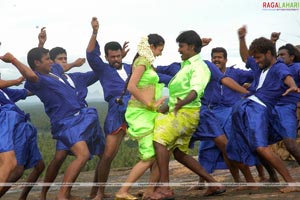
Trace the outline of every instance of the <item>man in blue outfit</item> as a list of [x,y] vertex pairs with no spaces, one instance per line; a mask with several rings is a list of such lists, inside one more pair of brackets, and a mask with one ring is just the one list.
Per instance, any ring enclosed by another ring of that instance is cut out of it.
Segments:
[[[80,103],[82,108],[88,107],[87,103],[86,98],[88,91],[87,87],[93,84],[98,81],[98,79],[93,71],[83,73],[79,72],[71,73],[64,73],[63,75],[70,85],[75,89]],[[46,174],[45,175],[44,182],[50,183],[54,181],[58,173],[61,166],[69,153],[69,149],[60,141],[57,141],[56,146],[56,151],[54,157],[47,168]],[[67,53],[65,49],[61,47],[55,47],[50,50],[49,54],[52,61],[57,64],[63,66],[65,72],[66,71],[74,67],[79,67],[85,63],[85,58],[77,58],[74,62],[70,63],[67,62]],[[97,165],[93,182],[98,182],[98,169],[100,161],[102,155],[104,150],[105,139],[100,126],[98,137],[99,136],[100,143],[98,144],[100,148],[100,158]],[[46,31],[43,27],[38,37],[39,39],[39,47],[43,47],[46,41],[47,36]],[[41,193],[41,200],[45,200],[48,191],[51,186],[43,186]],[[92,191],[95,190],[97,191],[97,187],[92,187]]]
[[[12,136],[9,141],[3,138],[0,139],[8,144],[14,143],[12,145],[16,155],[17,163],[16,167],[9,176],[7,182],[13,183],[20,179],[26,169],[34,168],[27,178],[27,183],[31,183],[36,182],[45,167],[45,165],[38,147],[37,140],[37,130],[30,122],[29,114],[26,114],[14,103],[22,99],[24,99],[28,96],[32,95],[28,90],[24,89],[9,89],[7,84],[5,88],[0,89],[0,108],[1,133],[2,131],[8,135],[10,134],[6,131],[10,129]],[[28,186],[23,189],[20,196],[20,199],[26,199],[32,187],[33,186]],[[10,186],[0,188],[0,198],[9,190]],[[3,162],[9,167],[10,163]],[[24,79],[17,79],[14,81],[22,80]],[[4,123],[7,119],[9,123]]]
[[100,126],[96,109],[92,108],[82,108],[78,99],[78,95],[76,91],[68,82],[63,75],[64,71],[61,66],[52,62],[49,55],[49,50],[42,48],[32,48],[27,55],[27,59],[31,69],[22,63],[11,54],[7,52],[2,58],[2,60],[13,64],[21,73],[26,79],[25,89],[26,88],[40,98],[44,105],[45,111],[50,119],[51,125],[51,130],[53,138],[60,141],[75,155],[75,159],[71,163],[64,174],[63,183],[67,183],[67,185],[62,185],[57,195],[57,200],[62,200],[71,198],[71,185],[75,180],[91,155],[99,155],[100,151],[98,134]]
[[[108,103],[108,110],[104,125],[104,132],[106,136],[105,150],[101,159],[98,171],[99,175],[98,182],[102,183],[99,187],[98,193],[96,198],[101,199],[105,198],[104,193],[105,188],[103,184],[107,181],[110,170],[110,166],[118,151],[120,145],[126,132],[127,125],[125,121],[125,113],[130,95],[125,89],[126,81],[130,73],[130,65],[128,64],[122,63],[122,57],[127,53],[123,51],[120,44],[116,42],[110,42],[105,45],[105,57],[108,63],[105,63],[100,56],[101,54],[99,45],[97,41],[97,36],[99,27],[99,23],[96,17],[93,17],[91,23],[93,32],[87,47],[87,59],[89,64],[100,81],[103,89],[105,101]],[[92,198],[95,194],[91,194]]]
[[[276,51],[275,46],[271,40],[262,37],[254,40],[250,46],[249,53],[252,57],[249,57],[247,61],[246,67],[251,68],[254,74],[254,80],[249,89],[250,95],[246,98],[241,100],[233,107],[232,122],[233,131],[226,148],[229,159],[236,161],[243,173],[247,182],[255,182],[249,170],[245,171],[245,166],[250,166],[258,163],[257,154],[280,173],[286,182],[295,182],[284,165],[284,163],[274,154],[268,145],[281,140],[281,138],[274,133],[270,134],[270,129],[274,123],[272,116],[272,111],[275,105],[281,96],[289,93],[299,91],[286,65],[281,61],[276,59]],[[239,35],[240,43],[240,47],[246,44],[245,35]],[[288,187],[281,189],[281,192],[288,192],[295,191],[296,187]]]

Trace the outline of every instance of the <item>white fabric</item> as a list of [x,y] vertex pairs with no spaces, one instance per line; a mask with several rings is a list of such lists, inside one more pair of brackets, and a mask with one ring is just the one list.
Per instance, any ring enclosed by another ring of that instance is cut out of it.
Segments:
[[121,67],[123,68],[116,70],[121,78],[125,81],[127,80],[128,76],[123,66]]

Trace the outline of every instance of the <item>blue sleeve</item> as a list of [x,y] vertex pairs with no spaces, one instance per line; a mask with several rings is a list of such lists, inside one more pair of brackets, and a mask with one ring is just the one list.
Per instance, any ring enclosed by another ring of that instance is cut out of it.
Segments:
[[293,75],[296,82],[297,84],[299,82],[300,74],[300,63],[293,63]]
[[221,84],[221,80],[225,77],[226,77],[220,70],[216,65],[209,61],[205,60],[204,61],[207,65],[211,73],[211,79],[209,80],[214,81],[215,81]]
[[287,76],[289,76],[293,77],[287,65],[283,63],[280,63],[280,67],[275,68],[279,71],[278,73],[280,74],[280,78],[283,82],[284,80]]
[[176,62],[175,62],[171,64],[166,66],[157,66],[156,68],[156,72],[161,74],[168,75],[172,77],[176,75],[176,73],[180,70],[181,66],[180,63]]
[[164,83],[165,87],[167,87],[170,81],[170,80],[174,77],[166,74],[158,73],[157,73],[159,77],[159,81],[160,83]]
[[8,95],[11,100],[11,101],[16,102],[22,99],[22,100],[25,99],[26,99],[28,92],[26,89],[14,89],[6,88],[2,90]]
[[84,73],[80,73],[80,82],[85,83],[85,84],[87,87],[93,84],[98,81],[98,79],[94,72],[92,71],[91,71]]
[[252,70],[245,70],[239,69],[235,69],[236,76],[238,77],[238,81],[237,82],[241,85],[245,83],[251,83],[254,79],[254,75]]
[[62,66],[59,64],[55,63],[51,65],[51,72],[55,74],[60,75],[64,74],[64,70]]
[[97,41],[94,50],[90,52],[86,52],[86,54],[87,60],[90,66],[94,72],[98,75],[102,74],[103,70],[100,68],[103,68],[105,64],[106,66],[107,64],[108,63],[104,63],[100,56],[101,56],[100,47],[98,42]]
[[246,68],[248,69],[252,69],[253,71],[257,71],[259,67],[258,66],[254,58],[250,56],[247,58],[246,64]]
[[24,87],[25,88],[34,94],[36,94],[36,91],[40,90],[43,86],[44,78],[37,72],[35,72],[38,77],[38,81],[37,82],[33,82],[26,80]]

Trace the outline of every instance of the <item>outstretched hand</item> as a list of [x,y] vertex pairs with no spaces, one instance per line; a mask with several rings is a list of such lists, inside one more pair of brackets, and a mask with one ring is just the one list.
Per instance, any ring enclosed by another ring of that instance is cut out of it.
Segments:
[[84,58],[79,58],[74,61],[74,65],[75,67],[79,67],[83,65],[85,63],[86,59]]
[[17,79],[15,80],[17,81],[15,85],[17,86],[22,84],[25,79],[22,75],[21,77],[20,77]]
[[296,87],[291,87],[287,89],[282,95],[282,96],[286,96],[288,94],[292,92],[295,92],[300,93],[300,88]]
[[130,49],[128,47],[129,41],[125,41],[122,47],[122,58],[126,57],[126,56]]

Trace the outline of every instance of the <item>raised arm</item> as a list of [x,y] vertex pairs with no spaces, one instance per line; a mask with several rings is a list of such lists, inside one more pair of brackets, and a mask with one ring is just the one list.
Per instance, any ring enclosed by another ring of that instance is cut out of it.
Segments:
[[127,41],[125,41],[122,47],[122,58],[126,57],[126,56],[130,49],[128,47],[129,42]]
[[0,59],[7,63],[12,63],[19,71],[22,75],[24,77],[28,80],[32,82],[37,82],[39,78],[38,77],[30,68],[21,62],[10,53],[6,53],[5,55],[1,56],[0,55]]
[[93,17],[91,23],[91,24],[93,31],[89,42],[87,47],[86,51],[89,52],[93,51],[96,45],[96,41],[99,27],[99,23],[97,17]]
[[271,35],[270,40],[274,43],[275,47],[276,50],[277,48],[276,47],[276,43],[279,38],[281,33],[279,32],[272,32]]
[[212,40],[212,38],[201,38],[202,43],[202,47],[204,47],[208,45]]
[[46,31],[45,28],[47,27],[43,27],[42,29],[41,27],[41,30],[38,36],[39,44],[38,42],[38,47],[44,47],[45,41],[46,43],[47,37]]
[[270,39],[275,45],[280,36],[281,32],[272,32],[271,35]]
[[245,35],[246,37],[247,31],[246,27],[245,25],[238,29],[239,44],[240,54],[240,55],[243,62],[246,62],[249,55],[248,54],[248,48],[246,44]]

